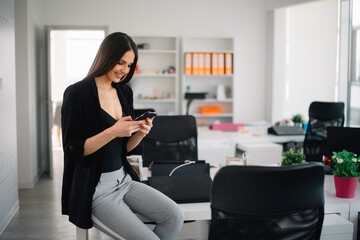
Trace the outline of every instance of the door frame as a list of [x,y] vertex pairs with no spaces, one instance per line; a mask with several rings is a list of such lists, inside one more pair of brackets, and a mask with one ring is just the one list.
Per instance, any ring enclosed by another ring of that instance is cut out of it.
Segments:
[[40,88],[44,91],[43,95],[46,98],[43,100],[41,105],[44,107],[45,115],[39,117],[41,124],[38,125],[42,128],[41,131],[43,134],[42,136],[44,139],[42,148],[45,153],[46,160],[46,164],[45,170],[49,171],[49,176],[52,180],[53,176],[53,167],[52,144],[52,136],[53,118],[52,114],[53,110],[52,106],[51,89],[51,35],[50,35],[52,30],[103,30],[106,37],[108,34],[108,26],[53,26],[49,25],[45,27],[45,42],[46,48],[45,53],[46,65],[45,69],[46,69],[45,81],[43,82],[44,86]]

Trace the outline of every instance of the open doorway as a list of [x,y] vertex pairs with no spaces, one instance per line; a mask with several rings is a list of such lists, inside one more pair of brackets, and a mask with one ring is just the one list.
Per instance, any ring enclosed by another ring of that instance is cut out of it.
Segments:
[[63,94],[64,90],[70,85],[83,79],[86,75],[94,59],[98,49],[107,32],[107,27],[48,27],[47,31],[48,47],[48,78],[47,85],[48,119],[49,123],[47,129],[49,140],[49,174],[52,179],[53,175],[53,166],[56,161],[62,161],[61,121],[61,110]]

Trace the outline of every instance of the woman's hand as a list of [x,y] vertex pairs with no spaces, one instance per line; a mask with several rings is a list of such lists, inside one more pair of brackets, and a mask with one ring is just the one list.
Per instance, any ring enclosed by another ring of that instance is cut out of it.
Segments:
[[149,119],[151,118],[146,118],[145,120],[137,121],[135,122],[139,122],[140,128],[138,132],[141,136],[141,137],[145,137],[150,131],[153,125],[152,123],[154,118],[153,116],[153,118]]
[[133,121],[135,123],[139,126],[139,129],[137,133],[131,137],[127,143],[127,151],[129,152],[135,148],[150,131],[153,125],[152,122],[153,118],[146,118],[145,120]]
[[121,117],[110,129],[111,129],[111,133],[115,136],[113,137],[130,137],[132,134],[133,133],[138,131],[142,129],[142,128],[140,125],[142,121],[133,121],[131,117],[132,116]]

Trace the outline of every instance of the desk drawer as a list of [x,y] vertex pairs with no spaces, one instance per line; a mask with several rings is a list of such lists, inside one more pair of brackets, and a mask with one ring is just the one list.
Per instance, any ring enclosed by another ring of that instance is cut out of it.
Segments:
[[323,226],[320,240],[353,240],[353,232],[354,230],[353,223],[347,220],[336,214],[326,214],[325,213]]

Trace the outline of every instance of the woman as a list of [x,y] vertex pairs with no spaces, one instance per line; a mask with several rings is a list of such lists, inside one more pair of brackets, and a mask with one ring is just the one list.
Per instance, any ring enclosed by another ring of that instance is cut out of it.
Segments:
[[[126,34],[117,32],[111,34],[105,38],[85,79],[70,86],[64,92],[62,111],[62,130],[64,154],[64,167],[62,197],[62,213],[68,215],[70,222],[81,228],[89,229],[94,226],[115,239],[175,239],[182,226],[183,220],[183,213],[176,203],[158,191],[140,182],[137,174],[126,159],[151,129],[152,125],[152,119],[133,121],[133,97],[132,90],[127,84],[133,76],[138,57],[137,48],[132,39]],[[139,214],[156,223],[154,230],[150,230],[138,217],[135,213]]]

